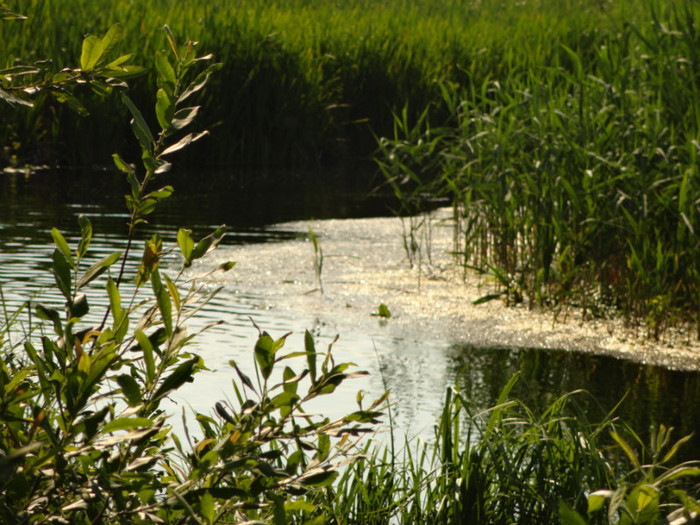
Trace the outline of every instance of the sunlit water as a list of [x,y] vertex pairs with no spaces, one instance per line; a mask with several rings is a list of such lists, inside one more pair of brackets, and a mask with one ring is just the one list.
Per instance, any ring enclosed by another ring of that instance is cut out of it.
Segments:
[[[266,213],[250,212],[251,203],[270,196],[197,193],[194,188],[168,205],[154,229],[166,232],[166,241],[173,242],[177,225],[193,228],[197,235],[225,222],[234,229],[210,260],[192,268],[190,277],[224,260],[236,260],[239,265],[225,275],[205,280],[211,289],[222,285],[221,291],[188,327],[195,332],[212,322],[222,323],[200,334],[192,350],[200,354],[211,371],[204,371],[171,398],[168,408],[177,419],[181,411],[211,413],[215,402],[235,398],[231,382],[237,379],[228,362],[233,359],[244,372],[254,376],[253,347],[259,328],[278,338],[290,333],[285,348],[290,351],[302,350],[304,330],[312,332],[321,351],[339,336],[332,350],[337,362],[349,361],[370,374],[353,380],[309,408],[334,419],[355,410],[357,390],[365,391],[365,406],[390,388],[394,427],[400,433],[429,439],[448,386],[459,386],[479,407],[494,404],[503,385],[517,370],[523,370],[517,393],[529,403],[542,406],[563,393],[583,387],[595,395],[601,406],[590,403],[591,420],[599,419],[624,396],[628,395],[619,412],[643,434],[650,425],[664,423],[677,427],[677,437],[700,430],[700,381],[697,373],[674,371],[611,358],[551,350],[476,347],[455,339],[447,326],[416,324],[405,318],[384,320],[372,315],[383,297],[354,297],[344,274],[335,269],[340,262],[338,253],[325,251],[324,294],[320,293],[313,269],[313,249],[308,240],[308,225],[324,230],[323,218],[342,215],[372,216],[383,208],[374,201],[363,202],[357,195],[317,196],[309,210],[282,208],[268,202]],[[92,219],[96,233],[87,264],[124,247],[126,215],[121,211],[122,181],[104,173],[94,192],[85,190],[85,178],[74,185],[62,175],[39,174],[28,178],[5,174],[0,199],[0,281],[6,310],[11,313],[29,300],[40,297],[43,303],[60,308],[62,303],[48,268],[53,247],[49,230],[55,225],[65,233],[69,243],[77,244],[77,214],[84,213]],[[356,264],[359,277],[377,257],[402,263],[400,239],[389,249],[392,237],[401,231],[388,229],[386,219],[354,221],[349,218],[342,242],[357,247],[357,253],[344,254],[346,264]],[[92,311],[98,311],[105,294],[90,294]],[[178,259],[164,262],[165,271],[177,272]],[[16,330],[30,330],[30,321],[23,316]],[[700,448],[696,437],[690,448],[698,456]],[[278,219],[311,219],[315,221],[282,222]],[[331,239],[322,237],[321,246],[333,246]]]

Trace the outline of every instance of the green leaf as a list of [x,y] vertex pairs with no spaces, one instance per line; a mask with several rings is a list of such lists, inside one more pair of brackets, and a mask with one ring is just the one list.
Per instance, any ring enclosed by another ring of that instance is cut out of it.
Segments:
[[76,265],[74,260],[70,249],[65,239],[59,230],[54,227],[51,232],[56,248],[61,252],[71,268],[75,269]]
[[607,499],[609,499],[615,493],[610,490],[599,490],[592,493],[588,496],[588,514],[599,511],[604,505]]
[[246,386],[254,392],[256,391],[252,382],[250,378],[244,373],[240,370],[234,360],[229,360],[229,364],[236,370],[237,374],[245,386]]
[[499,292],[501,293],[496,293],[488,294],[477,299],[472,302],[473,305],[478,305],[495,300],[501,298],[504,294],[506,292]]
[[297,388],[299,379],[301,379],[301,376],[297,377],[295,373],[291,368],[287,366],[283,372],[283,382],[284,380],[283,389],[287,392],[296,393]]
[[80,214],[78,218],[78,222],[81,229],[81,238],[77,252],[77,255],[79,259],[83,257],[86,253],[89,247],[92,237],[93,232],[91,222],[84,214]]
[[659,493],[653,486],[644,484],[638,487],[631,495],[636,496],[636,506],[639,511],[643,511],[652,504],[654,509],[658,507]]
[[172,51],[177,60],[181,59],[180,58],[176,41],[172,32],[168,25],[164,25],[163,29],[165,30],[168,41],[170,45]]
[[[105,78],[114,78],[125,79],[135,77],[142,74],[147,70],[144,67],[132,64],[128,64],[120,66],[111,63],[104,67],[107,69],[100,75]],[[132,55],[126,55],[126,57],[130,57]]]
[[56,334],[63,337],[63,329],[60,316],[57,310],[50,308],[44,306],[38,303],[35,308],[35,312],[40,319],[52,321]]
[[117,382],[122,389],[122,391],[127,400],[129,406],[136,406],[142,402],[140,387],[136,381],[132,376],[126,374],[122,374],[117,377]]
[[150,240],[146,241],[142,258],[142,260],[137,273],[136,284],[138,288],[150,278],[152,272],[157,268],[162,250],[162,241],[157,233]]
[[285,503],[285,509],[288,511],[296,511],[300,510],[307,514],[316,511],[317,506],[308,501],[300,499],[295,499],[297,500],[292,500]]
[[192,382],[195,368],[199,361],[199,357],[195,357],[180,364],[163,382],[153,395],[153,401],[156,401],[182,386],[186,382]]
[[300,398],[296,393],[288,391],[283,391],[283,392],[274,397],[271,401],[272,405],[276,408],[279,408],[282,417],[286,417],[291,411],[293,407]]
[[347,423],[352,422],[369,423],[367,422],[378,423],[377,417],[384,415],[377,411],[368,411],[360,410],[352,413],[344,417],[343,421]]
[[58,102],[66,105],[81,116],[88,116],[89,112],[87,109],[78,98],[68,91],[59,87],[55,87],[50,90],[50,92]]
[[216,229],[213,233],[199,241],[192,250],[191,255],[191,260],[195,260],[200,258],[208,252],[216,247],[226,234],[225,227],[223,226]]
[[285,513],[284,499],[280,496],[275,494],[271,494],[269,496],[273,503],[273,525],[287,525],[286,512]]
[[156,55],[156,67],[160,77],[164,82],[170,84],[171,94],[174,89],[177,82],[175,71],[169,61],[166,53],[160,50]]
[[141,113],[130,98],[122,91],[121,96],[122,102],[126,105],[132,115],[132,128],[136,137],[140,143],[144,152],[148,152],[152,154],[153,151],[154,139],[146,122]]
[[181,307],[181,301],[179,292],[175,284],[170,279],[167,274],[163,274],[164,279],[169,293],[171,297],[176,310],[179,311]]
[[562,525],[586,525],[586,522],[580,514],[574,510],[569,507],[564,501],[559,501],[559,515]]
[[677,441],[665,455],[661,463],[666,463],[672,459],[675,455],[680,447],[691,439],[694,436],[691,434],[686,436],[685,436]]
[[384,318],[390,318],[391,314],[388,308],[385,304],[384,305],[383,303],[379,305],[378,310],[378,316]]
[[146,373],[147,384],[150,386],[155,379],[155,365],[153,353],[153,347],[151,341],[142,330],[136,330],[135,337],[139,344],[139,346],[143,353]]
[[71,267],[61,251],[55,249],[52,255],[53,264],[52,269],[56,283],[67,301],[70,301],[72,296],[72,290]]
[[200,497],[200,507],[203,517],[207,519],[208,523],[214,523],[215,519],[215,510],[214,499],[212,495],[209,491],[205,491]]
[[159,124],[163,130],[169,129],[174,112],[174,107],[171,98],[164,89],[159,88],[156,95],[157,100],[156,105],[156,114]]
[[133,54],[129,53],[129,54],[119,56],[118,58],[110,62],[106,67],[112,69],[121,67],[122,65],[133,57]]
[[121,300],[119,291],[113,279],[110,276],[107,280],[106,288],[109,298],[110,304],[110,308],[112,312],[113,317],[116,323],[117,317],[121,315]]
[[192,251],[194,247],[194,242],[191,236],[191,230],[181,228],[178,232],[177,237],[178,244],[182,255],[185,261],[185,267],[189,267],[192,261],[191,258]]
[[102,56],[103,60],[99,61],[102,62],[107,59],[109,55],[116,47],[123,38],[123,31],[122,27],[118,24],[113,24],[106,33],[101,40],[102,52]]
[[87,37],[83,41],[80,62],[82,70],[88,72],[95,68],[96,65],[102,56],[104,51],[102,40],[96,36],[92,35]]
[[172,305],[169,294],[162,284],[159,272],[156,268],[152,273],[151,278],[152,287],[158,306],[165,329],[168,336],[172,335],[173,328],[172,323]]
[[318,442],[317,459],[323,461],[327,459],[330,452],[331,443],[330,438],[327,434],[321,433],[318,437]]
[[307,361],[312,381],[312,384],[316,382],[316,363],[317,355],[314,342],[313,337],[307,329],[305,332],[305,348],[307,356]]
[[334,480],[338,477],[339,473],[336,471],[322,471],[322,472],[309,475],[304,475],[300,480],[302,485],[308,487],[319,488],[326,487],[332,484]]
[[120,258],[122,252],[114,252],[92,265],[79,280],[77,285],[79,289],[88,284],[101,275],[113,264]]
[[166,199],[172,195],[174,191],[174,187],[167,185],[159,189],[151,192],[145,197],[152,198],[158,200]]
[[276,348],[275,347],[275,342],[267,333],[263,333],[258,339],[255,345],[254,351],[255,357],[262,374],[265,379],[269,378],[270,375],[274,366]]
[[230,261],[219,264],[216,268],[215,271],[219,271],[226,272],[233,268],[237,263],[234,261]]
[[619,434],[615,432],[611,432],[611,437],[615,440],[625,453],[628,457],[635,469],[636,468],[640,468],[639,460],[636,454],[629,445]]
[[[116,152],[112,156],[115,166],[121,171],[127,174],[133,174],[134,172],[133,168],[126,163]],[[132,189],[133,191],[133,186]]]
[[102,432],[107,433],[122,430],[129,430],[137,428],[148,428],[153,426],[153,422],[151,419],[143,417],[137,417],[131,418],[125,417],[115,419],[109,422],[103,427]]

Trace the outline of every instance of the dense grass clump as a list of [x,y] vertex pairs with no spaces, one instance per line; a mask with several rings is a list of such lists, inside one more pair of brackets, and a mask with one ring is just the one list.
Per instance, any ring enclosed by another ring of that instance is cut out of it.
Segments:
[[695,515],[699,487],[693,484],[700,471],[696,461],[679,463],[675,457],[686,438],[674,442],[671,438],[672,431],[662,426],[652,432],[650,446],[645,446],[630,428],[610,414],[596,421],[580,404],[589,395],[582,391],[566,394],[539,411],[512,397],[509,392],[519,378],[516,374],[505,387],[496,405],[484,410],[476,410],[469,399],[457,391],[448,388],[442,413],[435,427],[433,443],[405,442],[404,452],[396,452],[393,446],[367,444],[364,455],[342,474],[336,486],[315,494],[313,501],[334,518],[330,523],[359,524],[409,523],[465,524],[478,523],[559,523],[570,525],[619,523],[634,524],[664,523]]
[[[453,201],[460,225],[457,251],[465,267],[472,266],[492,276],[501,286],[497,293],[484,298],[504,297],[511,303],[526,302],[531,305],[574,304],[597,316],[620,310],[630,321],[641,322],[655,339],[671,324],[687,323],[700,334],[700,237],[700,179],[698,159],[700,126],[698,9],[695,3],[648,2],[637,16],[642,20],[614,19],[615,31],[584,30],[565,40],[550,33],[547,48],[538,40],[521,39],[522,50],[509,49],[499,62],[509,70],[469,85],[443,84],[442,118],[428,109],[415,121],[405,113],[397,115],[394,137],[381,140],[380,165],[408,212],[420,211],[423,194],[446,196]],[[546,56],[541,62],[529,64],[518,56]]]
[[[624,6],[615,2],[562,2],[450,1],[323,2],[246,0],[241,2],[117,0],[104,5],[84,0],[68,0],[59,4],[45,0],[9,3],[28,16],[26,21],[2,24],[0,31],[0,66],[10,65],[16,56],[52,60],[56,70],[77,65],[80,51],[74,35],[101,34],[114,22],[123,25],[126,45],[135,52],[134,61],[150,67],[155,51],[164,45],[160,29],[166,22],[177,32],[211,50],[224,65],[202,103],[207,121],[217,123],[209,140],[192,149],[191,158],[210,164],[231,163],[274,166],[315,166],[354,156],[368,156],[375,147],[374,137],[392,133],[392,112],[407,105],[416,114],[441,97],[438,81],[448,80],[479,89],[487,79],[501,83],[514,72],[519,78],[550,63],[562,54],[561,43],[590,55],[596,50],[586,47],[599,35],[616,36],[613,21]],[[5,161],[17,154],[16,162],[52,159],[75,164],[101,163],[113,150],[104,151],[107,144],[121,146],[129,132],[125,129],[123,112],[116,102],[106,105],[96,100],[87,107],[104,115],[110,125],[91,119],[63,118],[66,110],[53,100],[47,100],[29,113],[3,108],[2,144],[8,144]],[[156,77],[151,73],[130,85],[131,97],[138,103],[145,102]],[[628,12],[635,13],[637,0],[630,2]]]

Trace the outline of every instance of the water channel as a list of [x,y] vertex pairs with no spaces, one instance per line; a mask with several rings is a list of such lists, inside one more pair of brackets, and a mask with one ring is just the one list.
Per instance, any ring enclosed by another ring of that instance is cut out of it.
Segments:
[[[173,415],[184,407],[209,414],[215,402],[233,397],[231,358],[249,373],[253,366],[252,348],[258,333],[253,323],[278,338],[291,331],[286,348],[302,350],[304,330],[310,330],[322,348],[339,335],[333,351],[337,361],[350,361],[371,374],[351,382],[313,409],[338,417],[354,409],[356,392],[363,389],[370,400],[390,388],[395,427],[402,433],[429,438],[448,386],[456,385],[479,407],[493,406],[503,385],[518,370],[522,374],[515,393],[533,408],[541,407],[565,392],[586,388],[597,401],[585,396],[594,422],[625,397],[617,413],[641,433],[660,423],[676,427],[675,437],[696,433],[686,449],[687,456],[700,458],[700,376],[697,359],[654,360],[654,351],[630,356],[601,351],[600,338],[578,336],[552,322],[528,324],[528,313],[490,306],[464,315],[456,306],[466,301],[469,294],[449,282],[449,234],[439,235],[448,223],[435,222],[433,258],[418,270],[409,268],[402,248],[400,220],[392,217],[386,200],[360,191],[252,191],[182,175],[175,182],[176,194],[142,233],[145,238],[155,229],[173,241],[178,227],[189,227],[199,236],[223,223],[232,231],[212,257],[191,269],[194,276],[226,260],[238,261],[233,271],[209,280],[207,286],[223,288],[191,328],[195,330],[214,320],[223,323],[199,335],[195,349],[212,371],[205,372],[172,399]],[[53,247],[50,234],[52,225],[62,230],[71,244],[78,241],[77,214],[90,216],[96,234],[90,253],[95,260],[125,246],[124,182],[120,176],[105,172],[87,174],[47,172],[0,175],[0,282],[7,307],[10,311],[40,292],[43,300],[60,305],[60,296],[47,292],[54,280],[48,269]],[[320,284],[313,268],[314,251],[307,232],[310,225],[318,235],[324,252],[324,267]],[[380,303],[387,304],[393,316],[385,320],[374,315]],[[175,270],[176,258],[164,266]]]

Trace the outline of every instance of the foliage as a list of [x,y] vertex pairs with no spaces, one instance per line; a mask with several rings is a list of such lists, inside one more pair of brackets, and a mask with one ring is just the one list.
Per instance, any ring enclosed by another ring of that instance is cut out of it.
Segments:
[[[174,189],[167,185],[154,190],[150,187],[168,171],[170,156],[205,135],[187,131],[200,108],[189,104],[220,65],[207,65],[212,55],[198,56],[193,41],[180,46],[166,25],[167,49],[156,54],[158,76],[155,112],[160,131],[154,135],[136,104],[122,91],[121,99],[131,115],[131,127],[141,149],[141,169],[114,154],[114,163],[126,175],[131,191],[125,197],[130,216],[127,247],[92,264],[87,263],[93,232],[89,219],[80,216],[81,238],[73,249],[57,229],[51,231],[55,246],[50,265],[59,293],[65,301],[65,314],[44,301],[50,294],[32,300],[33,309],[5,315],[0,340],[0,506],[3,519],[13,523],[206,523],[270,519],[285,524],[286,517],[305,516],[318,523],[324,521],[319,509],[298,497],[331,483],[354,438],[367,431],[380,415],[380,402],[335,421],[307,414],[302,405],[319,396],[329,394],[350,376],[349,363],[335,363],[330,350],[318,353],[311,335],[307,333],[303,352],[282,353],[287,336],[276,340],[261,331],[254,349],[258,386],[232,362],[240,383],[234,382],[235,403],[216,403],[216,416],[194,415],[204,436],[195,444],[186,429],[186,446],[168,423],[164,402],[205,367],[201,358],[187,349],[196,337],[184,326],[217,292],[207,292],[196,276],[185,281],[184,270],[215,248],[224,235],[223,227],[197,242],[187,229],[177,232],[177,246],[165,247],[158,233],[146,241],[140,263],[129,265],[138,228]],[[56,93],[84,80],[99,90],[112,86],[113,67],[107,56],[122,35],[118,28],[111,28],[103,38],[88,36],[84,41],[80,68],[68,79],[21,77],[18,82]],[[178,250],[183,269],[172,277],[160,270],[161,259]],[[6,92],[11,102],[26,105],[18,83]],[[18,327],[21,316],[28,316],[30,330],[22,332]],[[92,308],[96,296],[109,298],[105,307]],[[228,261],[211,271],[229,271],[235,264]],[[305,358],[295,372],[292,368],[292,358]],[[282,361],[289,364],[277,373]]]
[[[49,262],[65,312],[48,302],[50,291],[16,312],[3,312],[0,336],[0,507],[4,521],[19,523],[218,523],[265,520],[277,523],[498,522],[581,522],[590,509],[590,520],[646,518],[646,514],[673,517],[697,511],[697,489],[674,484],[700,474],[695,462],[673,466],[672,460],[683,440],[669,447],[669,430],[661,428],[652,442],[652,465],[643,465],[622,436],[621,424],[608,417],[594,425],[576,403],[577,392],[557,400],[540,415],[508,396],[516,378],[512,379],[493,408],[475,413],[460,392],[448,390],[433,444],[413,449],[407,445],[403,461],[386,448],[378,452],[368,444],[362,457],[348,456],[356,437],[370,430],[379,417],[386,395],[365,409],[358,393],[358,410],[336,421],[310,415],[303,407],[317,396],[330,394],[352,374],[349,363],[335,363],[331,346],[321,353],[307,331],[303,351],[283,353],[288,336],[275,339],[261,330],[253,351],[256,374],[252,379],[231,361],[234,400],[215,404],[214,415],[194,414],[202,437],[175,434],[166,417],[165,401],[204,368],[201,358],[188,349],[197,334],[188,333],[185,323],[213,297],[198,277],[186,279],[190,269],[223,239],[224,227],[197,241],[187,229],[179,229],[175,246],[165,246],[159,234],[147,239],[141,256],[130,265],[141,225],[174,190],[168,185],[151,188],[170,169],[169,157],[205,136],[188,130],[202,109],[193,103],[220,68],[209,56],[198,56],[193,41],[180,46],[166,26],[166,51],[154,52],[156,99],[154,115],[143,115],[132,91],[127,97],[121,75],[139,73],[126,54],[115,60],[110,56],[123,33],[118,27],[84,41],[78,68],[56,73],[48,63],[32,62],[36,73],[19,74],[10,66],[3,71],[3,99],[23,108],[47,95],[81,110],[73,89],[85,81],[102,96],[117,87],[139,147],[141,164],[138,168],[115,153],[113,160],[127,178],[128,242],[125,250],[91,263],[92,224],[80,217],[81,238],[73,248],[56,228],[52,232],[55,248]],[[659,211],[691,220],[694,178],[682,176],[678,196],[661,194],[669,206]],[[177,256],[182,270],[171,276],[160,268],[162,259]],[[479,126],[515,109],[509,106],[468,123]],[[454,140],[452,134],[436,130],[436,152]],[[496,85],[487,81],[478,101],[500,96]],[[609,429],[623,455],[610,454],[604,436]],[[444,83],[443,98],[455,111],[460,103]],[[212,272],[230,271],[235,263],[226,261]],[[96,297],[107,297],[107,307],[96,307]],[[2,3],[2,16],[17,17]],[[446,158],[461,161],[456,147]],[[319,276],[322,254],[316,241]],[[599,512],[608,501],[608,517]],[[667,187],[657,181],[652,190]],[[379,315],[390,313],[380,305]]]
[[[626,456],[633,468],[622,476],[614,489],[595,490],[588,497],[588,515],[600,514],[606,503],[608,503],[607,519],[608,524],[632,525],[657,524],[663,517],[667,522],[678,523],[695,523],[700,515],[700,502],[687,491],[683,482],[690,478],[700,476],[700,461],[690,461],[675,465],[671,463],[680,446],[692,437],[687,435],[671,445],[670,440],[672,430],[661,425],[657,431],[652,434],[650,450],[652,455],[650,464],[641,464],[638,455],[622,437],[614,432],[612,436]],[[580,514],[562,505],[561,514],[563,525],[576,525],[585,523]]]
[[[475,523],[560,523],[570,525],[586,523],[581,516],[588,515],[591,523],[648,523],[644,521],[626,521],[626,509],[639,510],[642,503],[655,508],[654,523],[662,523],[696,512],[700,493],[697,486],[687,482],[700,477],[696,461],[672,466],[674,454],[687,438],[680,440],[667,451],[661,452],[668,444],[669,429],[662,428],[653,436],[650,449],[654,458],[651,465],[642,466],[621,435],[634,432],[610,413],[599,422],[593,422],[579,404],[586,391],[566,393],[538,414],[509,394],[518,379],[517,374],[503,389],[496,405],[483,411],[475,411],[461,393],[448,388],[442,414],[435,428],[434,442],[412,443],[406,440],[403,455],[397,456],[385,445],[366,444],[364,456],[343,472],[335,486],[315,495],[314,503],[326,507],[332,523],[359,524],[414,523],[466,524]],[[612,506],[609,516],[599,510],[607,499]]]
[[[537,68],[549,63],[561,40],[575,50],[583,31],[617,34],[612,21],[624,7],[622,2],[528,0],[523,2],[455,0],[310,2],[306,0],[246,0],[235,2],[200,0],[177,2],[170,0],[114,0],[105,5],[88,0],[65,0],[60,5],[48,0],[12,1],[32,16],[27,21],[0,28],[0,68],[14,56],[50,58],[58,69],[76,62],[80,56],[73,48],[72,35],[74,31],[100,33],[116,22],[123,24],[129,50],[134,49],[139,63],[151,64],[160,41],[160,27],[167,22],[175,30],[211,50],[227,66],[209,83],[202,115],[216,126],[217,134],[189,152],[197,163],[310,168],[370,155],[376,146],[373,137],[392,134],[392,112],[408,104],[410,116],[416,116],[441,96],[436,80],[449,80],[467,86],[479,86],[487,79],[502,81],[514,65]],[[18,163],[31,161],[39,143],[51,161],[84,165],[100,164],[112,150],[105,151],[105,144],[123,144],[127,135],[119,105],[115,102],[104,112],[111,125],[99,127],[93,120],[62,119],[63,109],[50,104],[29,113],[3,112],[7,127],[0,132],[10,137]],[[132,98],[139,104],[145,103],[156,78],[149,66],[146,77],[131,83]],[[635,16],[643,0],[626,1],[628,15]],[[33,161],[45,161],[46,154]]]
[[[569,41],[553,36],[547,61],[535,68],[512,57],[506,74],[467,85],[443,82],[441,106],[412,120],[403,112],[395,116],[395,135],[381,139],[378,160],[385,177],[408,208],[416,212],[422,195],[439,196],[452,200],[458,224],[456,252],[465,268],[474,267],[498,283],[499,291],[482,299],[504,298],[510,304],[525,302],[530,306],[576,305],[595,317],[619,311],[632,323],[643,323],[649,337],[658,338],[667,327],[680,324],[700,330],[698,294],[700,205],[698,121],[697,4],[687,1],[675,6],[649,2],[642,11],[644,24],[623,18],[617,22],[617,35],[590,30]],[[532,41],[526,47],[535,53],[538,42]]]

